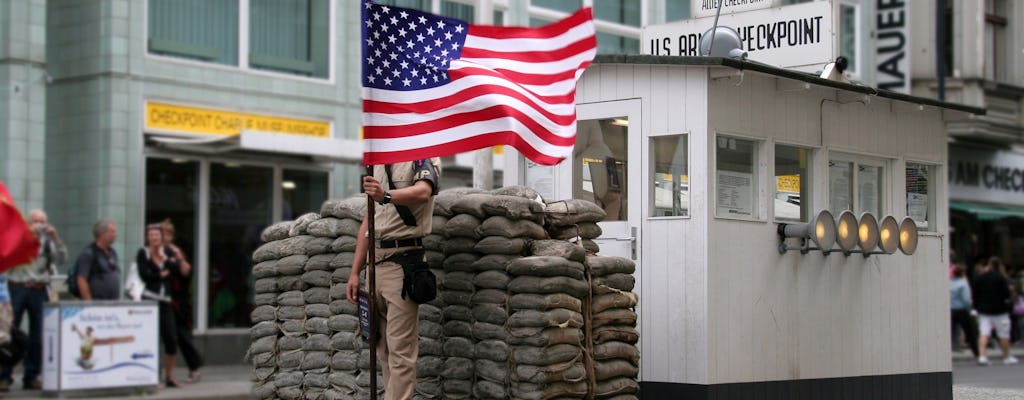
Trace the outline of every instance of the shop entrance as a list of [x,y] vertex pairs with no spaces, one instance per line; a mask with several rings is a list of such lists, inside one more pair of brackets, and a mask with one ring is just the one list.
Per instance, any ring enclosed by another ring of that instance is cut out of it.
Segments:
[[271,163],[190,157],[152,156],[147,159],[146,174],[145,222],[152,223],[170,219],[176,228],[176,243],[186,252],[195,269],[191,290],[193,294],[195,329],[200,332],[212,329],[244,328],[250,326],[249,315],[252,308],[252,253],[261,244],[260,234],[265,227],[276,221],[293,219],[307,212],[317,212],[329,193],[330,171],[325,167],[314,165],[298,165],[285,162]]

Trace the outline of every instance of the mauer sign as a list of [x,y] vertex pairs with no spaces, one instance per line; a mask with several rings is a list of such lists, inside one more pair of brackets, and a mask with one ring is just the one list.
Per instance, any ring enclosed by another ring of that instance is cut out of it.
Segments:
[[909,34],[907,4],[902,0],[877,0],[875,24],[876,32],[876,69],[875,73],[877,88],[904,93],[910,93],[909,58]]
[[[783,68],[796,68],[810,66],[820,69],[835,58],[833,41],[832,7],[830,2],[815,1],[809,3],[738,13],[721,15],[719,25],[735,28],[741,39],[743,49],[747,50],[749,59]],[[641,50],[643,54],[671,56],[699,56],[700,36],[714,25],[714,17],[694,19],[646,27],[641,32]]]
[[775,0],[694,0],[692,3],[692,16],[695,18],[707,17],[716,15],[719,7],[719,3],[721,3],[721,14],[725,15],[737,12],[749,11],[771,7]]

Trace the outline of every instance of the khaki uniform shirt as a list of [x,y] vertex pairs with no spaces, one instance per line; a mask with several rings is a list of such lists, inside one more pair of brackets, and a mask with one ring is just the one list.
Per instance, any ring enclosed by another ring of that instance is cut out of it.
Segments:
[[[375,205],[375,233],[377,240],[391,240],[421,238],[431,233],[431,225],[434,206],[434,199],[433,195],[426,202],[416,205],[408,206],[417,221],[416,226],[406,226],[393,204]],[[417,172],[413,161],[392,164],[391,175],[396,189],[413,186],[415,182],[424,178],[416,176]],[[388,182],[386,170],[384,165],[375,165],[374,170],[374,177],[380,182],[384,190],[391,190]],[[436,179],[440,179],[441,169],[440,158],[430,158],[430,162],[434,167]],[[440,181],[434,181],[434,195],[439,189]]]

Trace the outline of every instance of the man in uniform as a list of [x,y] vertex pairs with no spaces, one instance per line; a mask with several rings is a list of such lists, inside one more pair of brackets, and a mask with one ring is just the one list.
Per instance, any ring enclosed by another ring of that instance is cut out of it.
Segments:
[[368,246],[375,245],[375,290],[374,297],[379,331],[384,334],[375,344],[383,373],[385,400],[412,400],[416,378],[416,364],[418,352],[418,305],[403,293],[404,270],[399,262],[414,259],[424,261],[422,238],[430,233],[433,209],[433,196],[438,193],[440,172],[440,158],[373,166],[373,176],[363,176],[363,191],[381,206],[375,207],[375,238],[368,238],[368,219],[365,215],[359,231],[354,260],[347,286],[347,297],[350,302],[357,303],[360,271],[366,262]]

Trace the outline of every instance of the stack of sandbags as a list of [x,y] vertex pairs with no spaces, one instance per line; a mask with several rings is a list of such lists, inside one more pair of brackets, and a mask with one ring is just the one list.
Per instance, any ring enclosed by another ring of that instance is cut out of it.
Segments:
[[277,322],[278,301],[277,279],[278,275],[277,264],[281,256],[280,241],[287,239],[292,222],[288,221],[270,226],[263,231],[261,238],[266,244],[257,249],[253,256],[254,300],[255,307],[251,314],[252,327],[250,329],[251,343],[245,357],[253,363],[254,372],[253,399],[267,399],[277,397],[277,387],[274,380],[277,370],[278,342],[281,332]]
[[636,344],[639,338],[636,328],[637,315],[634,310],[637,303],[637,297],[632,291],[635,284],[634,278],[635,266],[633,261],[621,257],[599,256],[587,256],[586,262],[590,272],[592,296],[590,300],[590,314],[588,320],[588,328],[593,366],[594,399],[635,399],[639,388],[637,381],[640,354]]
[[506,270],[510,262],[526,254],[532,241],[546,239],[547,234],[540,223],[542,219],[535,212],[542,204],[536,201],[536,192],[531,189],[519,187],[497,189],[487,197],[494,200],[475,203],[480,199],[469,199],[456,205],[455,207],[484,217],[476,230],[481,239],[474,248],[482,255],[472,266],[475,292],[472,298],[473,336],[476,340],[475,349],[476,356],[474,364],[475,372],[474,399],[503,399],[511,397],[507,383],[509,379],[511,349],[508,343],[508,334],[505,328],[509,315],[508,300],[508,286],[511,278]]
[[[324,396],[330,399],[351,399],[368,398],[370,389],[369,354],[368,344],[360,334],[358,314],[358,307],[348,301],[346,289],[354,256],[356,237],[366,209],[366,196],[356,196],[348,199],[326,201],[321,208],[321,220],[309,224],[308,231],[312,234],[332,238],[331,254],[323,259],[326,263],[330,283],[327,326],[330,333],[330,346],[331,350],[329,382],[330,386]],[[377,384],[379,394],[383,384],[383,379],[378,372]],[[307,264],[314,262],[315,255]]]
[[572,199],[549,202],[545,207],[545,226],[551,238],[565,240],[573,242],[580,242],[587,251],[595,254],[599,252],[599,247],[593,240],[601,235],[601,228],[596,224],[606,217],[605,211],[595,203],[583,200]]
[[582,301],[589,293],[589,288],[584,278],[584,267],[582,263],[557,256],[530,256],[512,260],[508,265],[507,272],[512,278],[508,285],[510,316],[506,323],[512,352],[510,357],[511,377],[510,398],[521,399],[583,398],[589,393],[585,364]]
[[475,349],[476,342],[472,333],[472,326],[474,319],[472,312],[472,298],[475,293],[474,279],[476,275],[471,265],[480,258],[474,248],[479,239],[478,229],[482,220],[477,216],[456,210],[456,205],[467,196],[477,196],[477,194],[468,194],[454,199],[449,208],[452,213],[444,228],[446,240],[444,244],[443,279],[440,280],[440,297],[444,305],[442,310],[443,332],[442,351],[443,355],[442,378],[443,398],[456,399],[471,398],[475,373],[474,369]]

